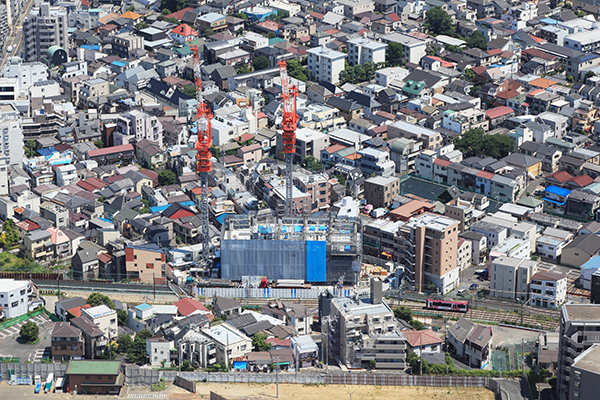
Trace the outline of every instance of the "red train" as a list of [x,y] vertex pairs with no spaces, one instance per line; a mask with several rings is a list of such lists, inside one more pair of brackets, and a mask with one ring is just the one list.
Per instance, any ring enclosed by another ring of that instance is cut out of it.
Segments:
[[445,311],[462,312],[466,313],[469,309],[469,305],[468,301],[459,301],[443,300],[439,300],[427,298],[426,307],[428,309]]

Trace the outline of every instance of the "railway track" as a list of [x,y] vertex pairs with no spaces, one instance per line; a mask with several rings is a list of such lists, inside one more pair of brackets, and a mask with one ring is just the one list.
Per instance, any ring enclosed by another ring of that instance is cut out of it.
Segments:
[[[470,310],[466,313],[462,313],[446,311],[424,309],[423,305],[404,304],[414,312],[420,313],[424,313],[424,316],[431,315],[440,315],[451,318],[462,317],[478,321],[482,321],[499,323],[504,322],[512,324],[519,325],[521,320],[521,316],[511,313],[492,312],[483,310]],[[557,330],[559,327],[559,321],[540,321],[532,317],[523,315],[523,323],[536,327],[539,325],[541,329],[548,330]]]
[[154,287],[151,285],[140,285],[97,282],[69,281],[53,281],[33,280],[40,290],[53,290],[70,291],[86,292],[87,291],[96,291],[120,293],[145,294],[175,294],[168,286],[157,285]]

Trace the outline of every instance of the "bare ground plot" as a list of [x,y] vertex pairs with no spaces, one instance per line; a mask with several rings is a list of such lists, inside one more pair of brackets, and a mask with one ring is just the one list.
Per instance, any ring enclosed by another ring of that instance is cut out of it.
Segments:
[[[494,400],[494,393],[484,388],[460,388],[408,387],[338,386],[334,385],[308,386],[279,384],[279,400],[312,400],[317,399],[338,400],[347,400],[352,393],[352,399],[359,400],[385,400],[389,399],[400,400],[430,399],[443,400]],[[276,389],[275,385],[216,384],[200,383],[197,386],[197,393],[193,395],[178,388],[171,388],[169,400],[183,400],[203,398],[208,399],[211,391],[226,397],[253,397],[263,399],[276,399]]]

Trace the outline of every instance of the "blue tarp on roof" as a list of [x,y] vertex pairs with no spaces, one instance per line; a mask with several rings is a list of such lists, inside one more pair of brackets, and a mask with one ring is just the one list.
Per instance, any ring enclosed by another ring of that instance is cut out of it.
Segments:
[[152,213],[159,213],[167,209],[170,205],[170,204],[168,205],[161,206],[157,206],[151,207],[149,208]]
[[84,49],[88,49],[98,51],[101,49],[101,45],[81,45],[80,47]]
[[571,190],[566,189],[556,186],[553,185],[546,187],[545,191],[548,193],[554,194],[560,196],[566,197],[567,196],[571,193]]
[[57,152],[53,147],[47,147],[49,148],[38,149],[37,152],[41,155],[45,157],[47,157]]
[[565,205],[565,202],[561,202],[548,198],[544,197],[543,200],[546,201],[559,205]]
[[598,270],[600,267],[600,256],[596,256],[594,257],[593,257],[587,262],[580,267],[581,270],[588,269]]
[[120,60],[110,63],[113,65],[114,65],[118,67],[123,67],[128,65],[130,64],[126,62],[121,60]]
[[544,18],[539,20],[541,22],[548,25],[557,25],[558,23],[558,21],[550,18]]

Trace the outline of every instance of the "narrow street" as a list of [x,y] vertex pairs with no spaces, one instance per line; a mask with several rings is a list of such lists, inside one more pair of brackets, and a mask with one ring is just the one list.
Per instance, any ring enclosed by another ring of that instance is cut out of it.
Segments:
[[[24,10],[22,9],[16,25],[12,27],[10,34],[5,42],[4,51],[4,57],[0,63],[0,70],[3,68],[8,59],[16,56],[20,56],[21,52],[21,47],[23,36],[23,31],[22,24],[24,19],[30,12],[34,4],[34,0],[29,0]],[[7,49],[12,45],[12,51],[8,53]]]

